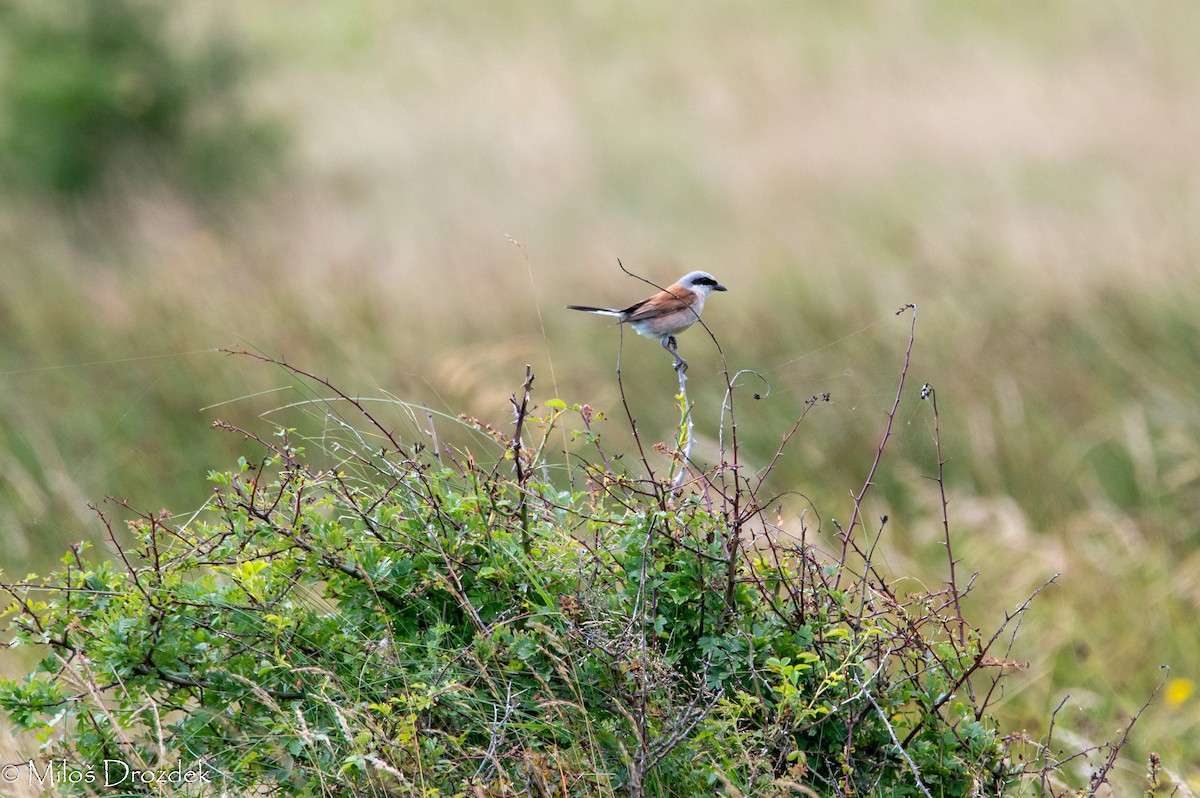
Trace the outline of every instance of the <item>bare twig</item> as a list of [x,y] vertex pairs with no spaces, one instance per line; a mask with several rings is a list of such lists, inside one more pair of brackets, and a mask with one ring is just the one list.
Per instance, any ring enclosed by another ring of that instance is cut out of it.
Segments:
[[1041,790],[1043,795],[1047,794],[1048,786],[1047,782],[1049,774],[1058,767],[1058,763],[1051,764],[1048,758],[1052,753],[1053,737],[1058,714],[1062,710],[1070,696],[1066,694],[1050,715],[1049,725],[1046,739],[1042,751],[1043,766],[1040,775]]
[[768,476],[772,473],[784,450],[797,431],[812,407],[819,402],[829,402],[831,397],[830,393],[815,395],[806,400],[804,409],[797,418],[790,430],[784,435],[769,463],[759,473],[757,482],[754,488],[754,492],[758,491]]
[[[618,324],[618,350],[616,372],[618,387],[622,405],[629,423],[632,437],[638,450],[639,456],[646,471],[647,476],[657,493],[659,481],[655,476],[654,471],[649,462],[625,391],[621,365],[623,349],[623,327]],[[665,509],[665,497],[659,496],[660,508]]]
[[915,336],[915,327],[917,316],[917,305],[910,303],[903,306],[897,311],[896,316],[911,309],[911,319],[910,332],[896,394],[891,408],[888,412],[885,429],[866,479],[859,493],[853,496],[853,507],[851,520],[843,532],[842,552],[839,561],[839,572],[834,586],[840,586],[842,565],[844,567],[850,544],[850,540],[860,519],[862,502],[873,481],[892,431],[895,418],[902,396],[910,362]]
[[956,577],[956,560],[953,554],[948,516],[948,501],[945,488],[944,470],[945,460],[942,453],[940,434],[939,417],[936,391],[930,383],[925,383],[921,390],[921,399],[928,398],[932,404],[934,427],[934,440],[937,463],[937,472],[936,481],[939,488],[941,504],[941,512],[944,535],[944,544],[948,558],[949,574],[948,585],[955,610],[958,627],[958,640],[960,647],[965,646],[965,632],[966,622],[963,615]]
[[387,429],[372,416],[361,401],[350,396],[326,379],[292,365],[283,360],[242,349],[220,349],[223,353],[250,357],[259,361],[280,367],[293,374],[313,381],[325,387],[342,399],[348,402],[386,439],[393,449],[399,451],[401,447],[399,442],[394,436],[391,430]]
[[524,469],[522,440],[523,428],[528,412],[531,389],[534,378],[531,366],[527,363],[525,379],[522,390],[522,398],[519,403],[515,394],[510,397],[514,410],[514,433],[510,446],[514,461],[514,469],[517,482],[518,508],[522,531],[522,546],[527,556],[532,548],[529,532],[529,513],[525,486],[528,476]]
[[1166,673],[1146,700],[1126,724],[1118,741],[1109,745],[1109,754],[1105,762],[1093,776],[1085,796],[1094,796],[1099,788],[1107,782],[1108,776],[1115,765],[1118,757],[1126,743],[1133,728],[1163,687],[1169,674],[1170,668],[1164,665],[1163,669]]
[[988,661],[987,654],[991,647],[999,638],[1012,620],[1023,615],[1038,595],[1046,588],[1057,580],[1059,574],[1055,574],[1036,589],[1011,613],[1006,613],[1005,620],[988,640],[982,645],[971,663],[948,689],[944,691],[940,699],[931,706],[914,725],[904,740],[903,745],[907,746],[919,732],[927,721],[933,717],[954,695],[960,687],[970,679]]
[[652,768],[678,746],[704,718],[708,716],[724,694],[726,688],[722,687],[715,692],[705,706],[699,707],[700,699],[705,696],[706,691],[698,690],[691,703],[682,712],[673,730],[658,739],[650,746],[646,762],[647,769]]
[[431,438],[434,451],[438,461],[439,466],[443,465],[442,453],[432,412],[428,409],[425,410],[428,424],[428,433]]
[[894,746],[905,761],[913,775],[917,788],[928,798],[934,798],[922,780],[920,772],[915,763],[905,748],[898,739],[893,726],[882,708],[869,690],[864,687],[862,692],[874,708],[886,728]]

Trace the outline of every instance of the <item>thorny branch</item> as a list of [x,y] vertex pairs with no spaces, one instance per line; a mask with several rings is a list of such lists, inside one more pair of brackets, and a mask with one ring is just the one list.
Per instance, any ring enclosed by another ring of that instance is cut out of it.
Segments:
[[[860,519],[863,501],[869,489],[874,483],[874,478],[891,435],[896,414],[902,397],[915,339],[915,327],[917,316],[917,305],[910,303],[903,306],[897,311],[896,316],[911,310],[911,319],[910,332],[904,356],[903,364],[894,401],[891,408],[888,412],[886,426],[864,484],[858,494],[853,496],[853,507],[850,522],[842,533],[843,538],[841,556],[839,560],[839,568],[845,565],[848,551],[855,528]],[[842,574],[838,574],[838,585]]]

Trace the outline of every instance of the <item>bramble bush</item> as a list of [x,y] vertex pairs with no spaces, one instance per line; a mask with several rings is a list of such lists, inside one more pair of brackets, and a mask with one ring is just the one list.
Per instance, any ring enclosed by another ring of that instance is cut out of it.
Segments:
[[[0,684],[0,704],[16,724],[39,735],[47,761],[57,761],[63,794],[96,794],[96,762],[117,761],[125,773],[158,774],[159,784],[123,784],[130,792],[172,786],[183,794],[478,796],[912,795],[973,796],[1044,792],[1059,779],[1046,748],[1002,733],[988,715],[989,704],[1014,664],[992,654],[1029,600],[990,635],[965,622],[954,577],[941,591],[899,595],[875,568],[853,520],[839,535],[841,554],[821,555],[807,526],[786,535],[771,519],[775,501],[731,451],[707,470],[668,448],[659,474],[645,457],[614,457],[600,432],[602,417],[586,406],[531,399],[532,373],[513,400],[514,429],[508,434],[469,418],[422,422],[424,440],[402,441],[357,401],[321,379],[283,366],[329,394],[324,432],[312,454],[294,428],[264,435],[221,421],[218,426],[251,439],[262,455],[212,477],[213,499],[191,518],[127,512],[132,542],[124,542],[104,511],[113,558],[93,558],[78,546],[49,577],[6,585],[12,645],[46,652],[34,673]],[[565,461],[547,454],[563,430],[578,443]],[[171,784],[171,774],[199,770],[203,777],[188,785]],[[466,442],[449,444],[445,434],[451,422]]]

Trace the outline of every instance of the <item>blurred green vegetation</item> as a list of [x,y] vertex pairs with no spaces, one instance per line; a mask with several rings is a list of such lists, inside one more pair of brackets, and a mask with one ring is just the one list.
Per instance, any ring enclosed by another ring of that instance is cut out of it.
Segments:
[[[504,424],[525,363],[535,365],[537,395],[590,403],[609,417],[601,431],[615,446],[625,433],[613,372],[618,336],[603,321],[560,312],[567,302],[628,303],[646,290],[618,272],[614,259],[660,283],[701,267],[730,287],[705,310],[732,368],[757,368],[772,391],[749,379],[737,398],[739,433],[753,466],[763,465],[809,395],[832,393],[805,421],[773,485],[809,496],[785,505],[785,519],[819,511],[827,535],[865,478],[896,384],[908,327],[891,313],[905,301],[919,305],[910,389],[928,379],[938,390],[952,524],[964,569],[981,571],[966,610],[982,622],[999,617],[1055,572],[1064,574],[1035,604],[1013,656],[1030,661],[1023,691],[1006,700],[1007,724],[1039,733],[1065,693],[1059,726],[1087,741],[1111,737],[1172,666],[1168,688],[1135,730],[1129,752],[1160,751],[1184,775],[1200,775],[1200,627],[1200,553],[1198,549],[1200,261],[1200,7],[1110,2],[832,6],[814,1],[733,10],[713,1],[675,8],[618,2],[601,10],[539,2],[455,12],[438,3],[257,4],[188,0],[163,13],[172,30],[208,30],[215,18],[263,65],[242,87],[249,108],[288,121],[297,152],[287,177],[260,195],[238,194],[206,210],[178,169],[102,187],[89,204],[65,210],[10,182],[0,199],[0,522],[9,573],[55,560],[70,541],[100,533],[83,504],[110,494],[184,513],[207,498],[197,476],[236,457],[243,443],[205,428],[216,415],[243,420],[300,399],[285,376],[205,351],[245,341],[367,395],[391,395]],[[928,405],[906,395],[867,518],[890,517],[878,550],[896,577],[932,585],[945,578]],[[671,436],[674,376],[655,345],[627,335],[622,365],[634,415],[648,438]],[[714,440],[723,390],[716,353],[701,329],[682,338],[699,432]]]
[[191,46],[169,36],[167,7],[137,0],[11,0],[0,7],[0,172],[13,182],[70,195],[86,191],[117,170],[164,169],[193,189],[218,192],[253,180],[278,152],[280,128],[247,113],[235,93],[247,63],[230,39],[211,39]]

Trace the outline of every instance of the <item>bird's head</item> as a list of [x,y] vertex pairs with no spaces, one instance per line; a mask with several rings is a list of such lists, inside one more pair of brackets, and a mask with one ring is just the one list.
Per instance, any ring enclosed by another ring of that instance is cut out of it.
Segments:
[[713,291],[726,291],[727,289],[716,280],[711,274],[701,271],[693,271],[682,277],[678,282],[680,286],[696,292],[702,296],[706,296]]

